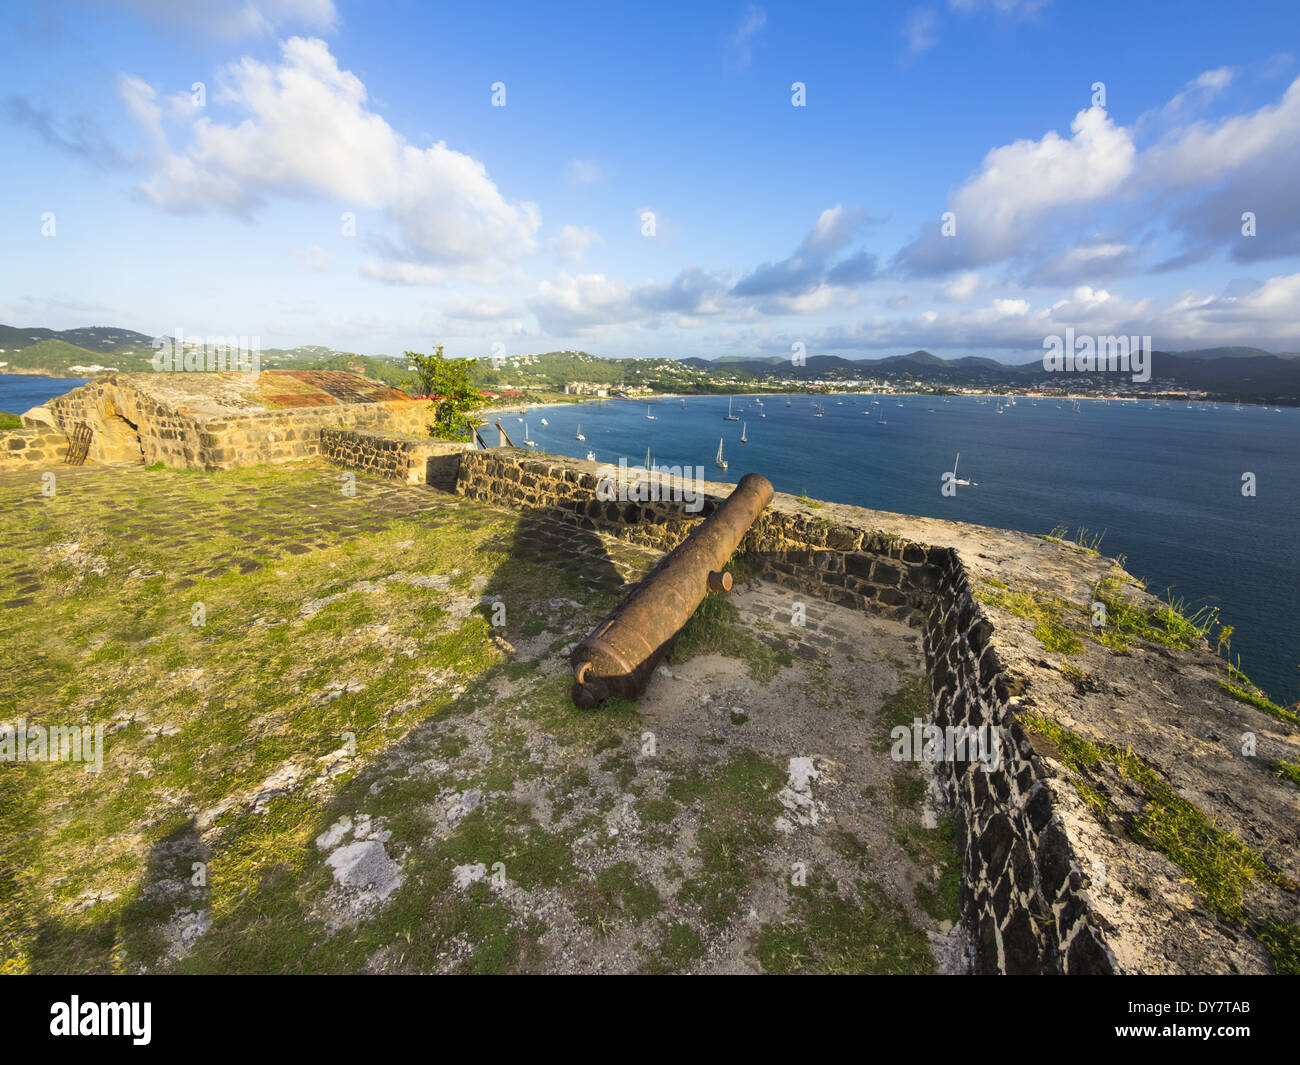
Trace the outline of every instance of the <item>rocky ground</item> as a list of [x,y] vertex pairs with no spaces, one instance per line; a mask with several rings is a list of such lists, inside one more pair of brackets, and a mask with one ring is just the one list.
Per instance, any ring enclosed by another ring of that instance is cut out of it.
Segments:
[[0,521],[8,551],[0,570],[0,722],[105,725],[105,765],[0,764],[0,971],[359,972],[961,971],[966,961],[955,912],[959,863],[921,767],[890,760],[888,728],[924,716],[927,697],[917,630],[809,600],[803,625],[794,595],[739,570],[731,596],[706,600],[643,700],[580,713],[568,702],[567,652],[655,559],[625,543],[426,489],[358,477],[350,497],[338,470],[307,464],[209,475],[134,467],[58,469],[53,498],[33,473],[0,474]]

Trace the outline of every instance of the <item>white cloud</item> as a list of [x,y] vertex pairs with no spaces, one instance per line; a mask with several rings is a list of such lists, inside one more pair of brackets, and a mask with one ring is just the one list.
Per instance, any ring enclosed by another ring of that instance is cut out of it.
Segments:
[[1234,74],[1231,68],[1225,66],[1203,72],[1196,78],[1187,83],[1184,90],[1175,95],[1163,109],[1162,114],[1167,117],[1175,117],[1185,106],[1192,102],[1203,103],[1218,95],[1228,87],[1233,79]]
[[294,255],[300,267],[315,272],[324,272],[329,270],[333,262],[333,255],[318,245],[313,245],[308,248],[295,250]]
[[571,264],[580,262],[592,246],[604,244],[604,240],[600,233],[593,228],[585,226],[580,227],[570,224],[565,224],[559,234],[552,238],[549,245],[560,259]]
[[602,170],[594,161],[575,159],[568,164],[567,175],[569,181],[574,184],[581,185],[594,184],[602,178]]
[[949,6],[952,10],[964,13],[970,13],[991,8],[999,14],[1026,17],[1034,15],[1046,4],[1047,0],[949,0]]
[[934,10],[923,8],[914,8],[907,14],[902,32],[908,49],[911,54],[919,54],[933,47],[938,41],[938,32],[939,18]]
[[1233,172],[1264,160],[1273,152],[1295,144],[1300,136],[1300,79],[1295,79],[1277,105],[1266,105],[1251,113],[1228,117],[1216,122],[1198,122],[1172,132],[1143,154],[1140,179],[1143,184],[1174,188],[1193,185],[1207,185]]
[[1055,208],[1089,202],[1114,192],[1132,171],[1136,152],[1128,131],[1115,125],[1102,108],[1094,106],[1077,114],[1071,125],[1073,136],[1068,140],[1051,130],[1038,141],[1020,140],[988,152],[978,175],[958,192],[953,201],[960,228],[974,228],[979,239],[998,248],[1019,242],[1033,221]]
[[603,274],[570,274],[562,271],[553,281],[542,281],[529,305],[543,330],[553,335],[571,335],[599,327],[627,322],[637,315],[630,288],[624,281],[607,279]]
[[850,349],[878,350],[908,346],[1038,352],[1043,338],[1072,326],[1081,335],[1151,335],[1156,349],[1171,350],[1234,344],[1252,345],[1279,351],[1296,350],[1295,322],[1300,319],[1300,274],[1273,277],[1240,296],[1217,296],[1192,290],[1182,292],[1163,303],[1151,298],[1126,298],[1112,291],[1081,284],[1065,297],[1036,306],[1026,299],[992,299],[987,307],[939,312],[930,310],[912,316],[871,316],[850,327],[834,326],[810,334],[820,350]]
[[752,64],[753,39],[766,25],[766,14],[764,9],[757,5],[750,5],[745,15],[730,36],[727,43],[727,51],[730,63],[737,69],[744,69]]
[[469,299],[462,296],[457,296],[450,299],[441,310],[445,318],[457,321],[474,323],[497,322],[507,318],[518,318],[522,313],[519,308],[510,307],[504,303],[491,299]]
[[[1131,128],[1119,126],[1097,105],[1077,114],[1068,139],[1050,131],[1038,140],[1023,139],[989,150],[979,169],[950,195],[946,206],[956,215],[957,237],[944,237],[936,220],[897,254],[897,265],[912,276],[941,276],[1001,262],[1015,263],[1022,283],[1040,285],[1116,277],[1143,268],[1156,272],[1180,270],[1225,251],[1234,261],[1245,263],[1300,254],[1300,198],[1295,195],[1295,175],[1300,172],[1300,79],[1295,80],[1276,103],[1213,120],[1186,121],[1192,95],[1202,102],[1232,84],[1233,70],[1223,66],[1200,73],[1162,109],[1142,115]],[[1241,230],[1245,210],[1258,219],[1257,235],[1244,240]],[[1139,150],[1137,140],[1148,139],[1156,126],[1166,130],[1152,145]],[[1182,250],[1168,249],[1170,235]]]
[[973,297],[980,286],[981,280],[980,275],[973,270],[962,274],[944,288],[944,298],[952,302],[967,302]]
[[[244,112],[246,117],[234,126],[218,123],[204,115],[192,121],[190,145],[181,152],[167,151],[142,191],[157,207],[171,211],[223,210],[249,217],[270,197],[325,197],[349,208],[379,208],[398,233],[390,276],[401,276],[411,264],[432,265],[484,275],[499,263],[508,263],[536,250],[541,211],[531,202],[507,202],[480,162],[439,142],[423,150],[412,145],[367,106],[367,88],[352,72],[340,70],[326,43],[316,39],[293,38],[283,44],[283,63],[273,67],[247,57],[226,69],[219,100]],[[145,95],[135,82],[128,82],[135,112],[152,136],[156,133]]]
[[899,253],[900,264],[916,274],[939,273],[1014,257],[1044,241],[1062,211],[1089,205],[1115,194],[1133,172],[1137,153],[1129,130],[1115,125],[1104,109],[1095,105],[1076,114],[1068,140],[1051,130],[1038,140],[1023,139],[988,151],[978,172],[950,197],[948,207],[956,216],[957,238],[943,236],[937,223]]
[[664,318],[686,326],[720,318],[735,320],[763,316],[816,313],[855,306],[861,301],[861,289],[876,276],[876,257],[863,250],[847,253],[867,219],[863,211],[846,209],[838,204],[821,212],[796,251],[782,261],[763,263],[737,280],[730,274],[691,267],[683,269],[669,282],[650,281],[637,286],[599,274],[559,274],[554,280],[542,282],[528,304],[545,331],[559,336],[635,323],[656,329]]
[[434,286],[443,283],[447,277],[445,272],[435,267],[423,264],[398,261],[380,261],[370,260],[361,265],[362,276],[388,284],[415,286]]

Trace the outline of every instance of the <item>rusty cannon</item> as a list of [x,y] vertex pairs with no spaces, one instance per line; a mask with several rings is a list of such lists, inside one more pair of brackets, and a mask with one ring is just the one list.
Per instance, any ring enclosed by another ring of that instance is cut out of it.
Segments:
[[752,473],[743,476],[731,494],[695,531],[657,564],[615,611],[573,649],[570,657],[575,679],[571,694],[575,706],[589,710],[613,695],[634,700],[643,693],[654,670],[708,591],[726,591],[731,589],[731,575],[721,571],[755,520],[773,498],[774,488],[766,478]]

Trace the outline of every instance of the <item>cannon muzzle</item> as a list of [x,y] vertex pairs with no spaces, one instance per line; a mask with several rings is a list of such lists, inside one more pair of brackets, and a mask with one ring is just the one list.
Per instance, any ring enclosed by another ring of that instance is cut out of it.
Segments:
[[709,590],[725,591],[731,588],[731,575],[721,570],[775,492],[766,478],[753,473],[744,475],[730,496],[685,540],[661,560],[610,616],[572,650],[571,657],[575,678],[571,695],[576,706],[588,710],[614,695],[635,701],[644,691],[655,668]]

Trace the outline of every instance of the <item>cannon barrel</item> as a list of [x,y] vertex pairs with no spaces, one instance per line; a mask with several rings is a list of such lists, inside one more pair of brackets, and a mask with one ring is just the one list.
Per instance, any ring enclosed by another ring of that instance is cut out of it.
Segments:
[[694,532],[656,565],[615,611],[573,649],[570,659],[574,668],[573,703],[588,710],[613,695],[633,700],[643,693],[656,666],[709,590],[728,590],[731,585],[730,575],[720,572],[758,516],[773,498],[774,488],[765,477],[751,473],[741,478],[736,488]]

